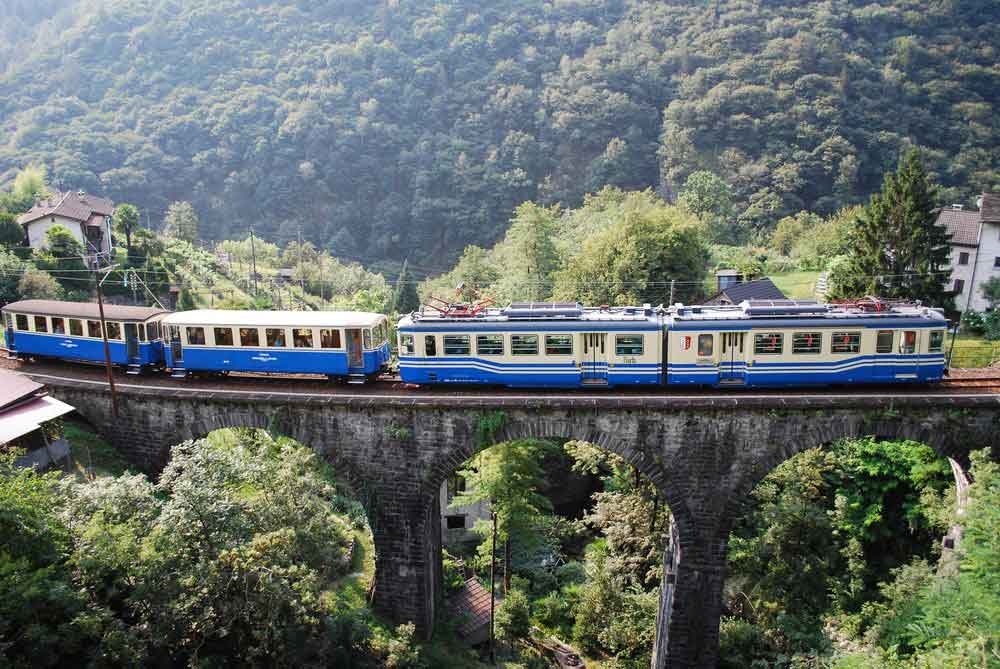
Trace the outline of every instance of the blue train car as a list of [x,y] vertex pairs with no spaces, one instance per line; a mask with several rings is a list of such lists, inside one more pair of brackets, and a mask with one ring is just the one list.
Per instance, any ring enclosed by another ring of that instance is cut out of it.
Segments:
[[256,372],[286,374],[321,374],[360,383],[387,369],[391,357],[386,317],[380,314],[355,312],[257,311],[198,310],[174,313],[163,320],[169,342],[165,352],[165,363],[175,377],[185,376],[190,372]]
[[[44,357],[103,363],[105,359],[99,309],[96,303],[70,302],[47,300],[25,300],[7,304],[2,310],[8,350],[19,356]],[[159,308],[113,305],[105,305],[104,312],[111,360],[113,364],[127,367],[131,374],[161,366],[164,359],[164,348],[160,322],[171,312]]]
[[916,305],[880,305],[877,311],[857,305],[834,305],[789,301],[744,302],[732,307],[691,306],[678,305],[665,311],[667,384],[676,385],[779,387],[843,384],[931,382],[941,380],[945,367],[944,343],[947,321],[938,310]]
[[651,307],[585,308],[578,304],[540,303],[521,303],[471,314],[467,311],[414,313],[401,319],[398,324],[399,367],[402,380],[414,384],[495,384],[513,387],[560,387],[654,385],[661,381],[662,321]]

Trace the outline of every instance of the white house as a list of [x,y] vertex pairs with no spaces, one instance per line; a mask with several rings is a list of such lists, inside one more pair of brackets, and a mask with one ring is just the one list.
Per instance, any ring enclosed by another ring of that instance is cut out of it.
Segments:
[[60,224],[66,227],[83,246],[87,254],[109,253],[111,246],[111,217],[115,207],[111,200],[91,195],[81,191],[75,193],[68,191],[54,193],[46,199],[38,201],[31,209],[18,217],[17,223],[25,229],[29,246],[33,248],[44,248],[46,241],[46,234],[51,227]]
[[1000,194],[985,193],[978,199],[979,210],[966,210],[959,204],[943,209],[938,213],[937,223],[945,226],[951,237],[951,287],[956,294],[955,305],[959,311],[970,310],[983,311],[989,306],[980,290],[983,283],[995,276],[1000,276]]
[[465,480],[457,474],[453,474],[442,485],[439,492],[439,497],[441,512],[441,519],[442,541],[447,546],[475,540],[477,536],[471,531],[477,520],[489,520],[491,516],[489,501],[482,501],[468,506],[456,507],[450,506],[456,495],[465,490]]

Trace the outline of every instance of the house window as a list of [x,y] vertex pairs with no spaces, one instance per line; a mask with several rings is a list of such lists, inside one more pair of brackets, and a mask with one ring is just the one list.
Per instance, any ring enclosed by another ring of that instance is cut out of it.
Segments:
[[698,336],[698,357],[709,357],[713,355],[714,341],[714,335],[710,334],[702,334]]
[[477,335],[477,351],[479,355],[503,355],[504,351],[504,339],[502,335]]
[[954,292],[957,294],[962,294],[964,290],[964,280],[960,279],[956,279],[954,282]]
[[231,328],[214,328],[214,337],[216,346],[233,346],[234,342],[233,331]]
[[64,318],[58,317],[52,317],[52,330],[54,334],[58,334],[62,335],[65,334],[65,322]]
[[313,333],[311,328],[299,328],[297,329],[293,329],[293,344],[295,348],[313,348]]
[[[206,341],[204,327],[186,327],[187,340],[189,345],[205,345]],[[112,323],[108,323],[108,336],[112,338]]]
[[69,319],[69,325],[70,335],[75,336],[83,336],[83,330],[81,321],[77,319]]
[[1000,268],[1000,256],[996,256],[994,260],[994,268]]
[[573,351],[573,344],[572,335],[545,335],[545,349],[546,355],[572,355]]
[[969,260],[969,252],[960,252],[958,261],[958,265],[967,265]]
[[257,347],[260,345],[259,334],[259,330],[256,328],[241,328],[239,330],[241,346],[248,347]]
[[320,347],[326,349],[337,349],[341,348],[341,334],[339,329],[320,329]]
[[449,500],[462,493],[466,490],[466,482],[464,478],[458,474],[454,474],[447,479],[447,495]]
[[445,335],[443,343],[445,355],[468,355],[470,352],[470,337],[467,335]]
[[940,352],[943,350],[944,330],[941,330],[930,331],[928,352]]
[[860,340],[861,336],[860,332],[833,332],[831,339],[831,353],[858,353],[860,350]]
[[285,347],[285,332],[283,328],[265,328],[266,345],[269,347],[277,347],[281,348]]
[[29,331],[28,319],[26,315],[20,314],[16,314],[16,329],[22,331]]
[[44,333],[48,332],[47,318],[43,316],[34,316],[34,328],[35,332],[39,332]]
[[804,333],[793,333],[793,354],[820,354],[822,346],[822,335],[818,332],[806,332]]
[[446,517],[446,525],[447,529],[452,530],[465,529],[465,515],[450,515]]
[[642,356],[644,351],[643,341],[643,335],[616,335],[616,356]]
[[102,335],[99,321],[89,320],[87,321],[88,331],[88,336],[92,338],[102,338]]
[[429,357],[436,357],[436,336],[432,335],[425,335],[425,355]]
[[893,349],[894,331],[887,330],[877,332],[876,349],[876,353],[892,353]]
[[783,334],[779,332],[770,332],[768,333],[758,333],[754,335],[754,354],[781,354],[783,347]]
[[513,355],[536,355],[538,352],[538,335],[512,335],[511,340],[512,344],[511,349]]
[[400,354],[407,355],[413,355],[415,350],[414,341],[414,336],[407,334],[399,334],[399,348]]

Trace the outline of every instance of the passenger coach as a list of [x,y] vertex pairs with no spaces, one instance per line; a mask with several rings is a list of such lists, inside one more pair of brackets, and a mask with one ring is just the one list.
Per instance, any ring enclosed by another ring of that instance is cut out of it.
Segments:
[[176,377],[186,376],[190,372],[253,372],[321,374],[358,383],[385,370],[389,363],[388,324],[385,316],[373,313],[345,312],[195,310],[171,314],[162,320],[167,333],[166,365]]
[[399,367],[402,381],[415,384],[496,384],[514,387],[566,387],[659,384],[661,372],[662,327],[660,319],[651,307],[585,308],[578,304],[542,303],[515,303],[504,309],[488,309],[474,314],[424,311],[402,318],[398,324]]
[[[68,302],[49,300],[24,300],[7,304],[2,310],[8,351],[19,356],[45,357],[92,362],[105,362],[99,308],[96,303]],[[104,310],[111,363],[128,367],[129,373],[137,373],[146,368],[162,366],[163,361],[163,345],[160,322],[169,312],[158,308],[112,305],[105,305]]]

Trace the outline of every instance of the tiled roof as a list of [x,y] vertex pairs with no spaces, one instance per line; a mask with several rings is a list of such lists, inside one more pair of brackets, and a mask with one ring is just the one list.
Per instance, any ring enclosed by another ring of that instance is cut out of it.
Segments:
[[111,200],[84,193],[76,193],[69,191],[64,193],[56,191],[46,199],[38,202],[29,210],[18,217],[17,223],[23,225],[48,216],[56,215],[83,222],[87,221],[95,215],[104,216],[109,216],[113,214],[114,206]]
[[983,222],[1000,223],[1000,194],[986,193],[982,193],[982,202],[980,208],[980,217]]
[[[458,632],[463,636],[469,636],[485,625],[489,625],[490,615],[490,592],[480,584],[477,578],[469,578],[465,583],[461,590],[450,598],[450,607],[459,623]],[[501,598],[498,592],[497,599],[498,606]]]
[[753,281],[731,285],[704,301],[709,304],[723,296],[734,305],[746,300],[784,300],[788,297],[768,278],[761,278]]
[[954,245],[973,246],[978,246],[980,222],[980,212],[949,208],[945,208],[940,211],[936,223],[945,226],[951,238],[950,243]]

